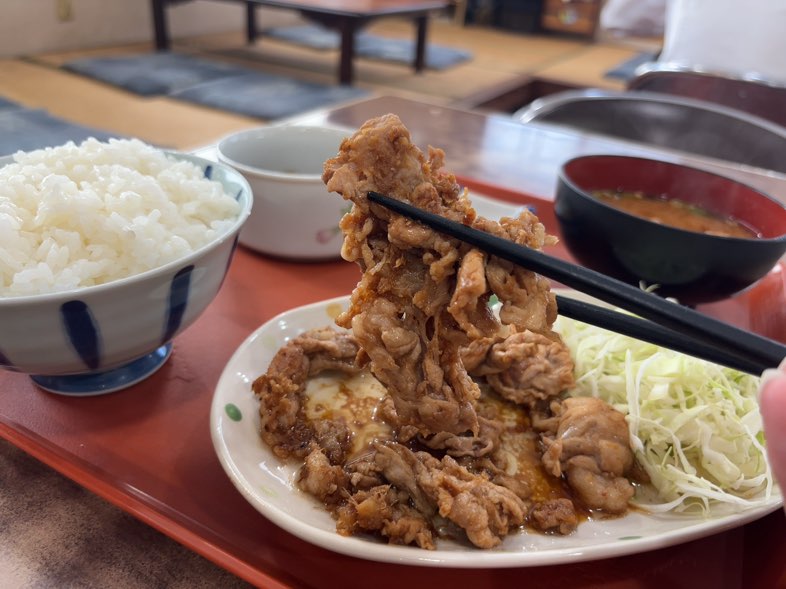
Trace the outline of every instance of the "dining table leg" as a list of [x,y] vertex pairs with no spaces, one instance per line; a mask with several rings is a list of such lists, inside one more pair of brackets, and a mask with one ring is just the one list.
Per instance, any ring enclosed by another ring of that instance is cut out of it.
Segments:
[[246,13],[246,36],[248,44],[253,44],[258,35],[258,32],[256,20],[256,2],[245,1]]
[[425,60],[428,22],[428,16],[420,16],[415,18],[416,28],[416,49],[414,63],[414,68],[416,72],[421,72],[425,67]]
[[169,50],[170,46],[167,21],[166,12],[166,0],[151,0],[151,5],[154,34],[154,40],[156,51],[165,51]]
[[353,65],[355,40],[356,24],[351,18],[343,18],[340,22],[341,43],[339,73],[339,82],[343,85],[352,85],[353,81]]

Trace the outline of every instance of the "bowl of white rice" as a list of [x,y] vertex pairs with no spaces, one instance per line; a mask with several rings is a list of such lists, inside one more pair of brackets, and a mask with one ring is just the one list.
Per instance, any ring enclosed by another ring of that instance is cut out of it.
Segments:
[[251,190],[242,175],[228,166],[186,154],[161,151],[138,140],[111,140],[105,143],[90,139],[78,145],[73,143],[0,158],[0,368],[29,374],[40,387],[55,392],[74,395],[100,394],[126,388],[149,376],[169,358],[172,339],[193,323],[215,297],[229,268],[240,230],[252,207]]

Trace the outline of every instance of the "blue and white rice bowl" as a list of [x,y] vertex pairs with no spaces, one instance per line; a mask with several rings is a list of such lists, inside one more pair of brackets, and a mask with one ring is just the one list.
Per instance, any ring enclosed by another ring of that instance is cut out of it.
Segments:
[[[224,232],[186,256],[142,273],[101,284],[52,293],[0,297],[0,368],[28,374],[42,388],[63,394],[84,395],[107,393],[128,387],[151,375],[167,360],[171,349],[171,341],[198,318],[218,293],[230,265],[241,228],[249,216],[253,201],[248,183],[241,174],[227,166],[190,155],[167,152],[169,156],[196,164],[208,178],[221,184],[226,194],[236,198],[240,212]],[[10,157],[0,158],[0,168],[14,160]]]

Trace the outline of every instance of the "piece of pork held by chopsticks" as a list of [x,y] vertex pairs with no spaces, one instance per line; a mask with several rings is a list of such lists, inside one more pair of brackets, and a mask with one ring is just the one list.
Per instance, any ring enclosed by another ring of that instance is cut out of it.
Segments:
[[[514,333],[524,334],[519,352],[509,351],[507,359],[536,351],[549,360],[529,381],[538,381],[534,397],[549,398],[572,386],[572,363],[567,351],[551,328],[558,311],[547,280],[527,270],[473,248],[369,202],[367,192],[376,191],[446,217],[537,249],[554,242],[534,215],[525,210],[516,218],[506,218],[497,222],[478,217],[454,176],[442,170],[444,152],[431,147],[428,158],[412,143],[409,132],[397,116],[390,114],[368,121],[355,135],[343,142],[338,156],[326,162],[323,177],[329,190],[339,193],[354,205],[339,224],[345,235],[342,257],[359,264],[364,274],[353,292],[349,309],[336,320],[339,325],[351,329],[362,350],[369,356],[372,372],[386,387],[395,404],[401,441],[416,437],[427,446],[456,455],[482,455],[494,447],[493,432],[475,410],[480,389],[467,372],[462,352],[477,374],[490,375],[505,369],[505,355],[488,353]],[[498,320],[489,308],[489,298],[495,293],[502,304]],[[500,384],[500,392],[523,389],[508,381]]]
[[[571,533],[579,518],[572,502],[542,470],[535,431],[521,425],[524,413],[513,413],[482,398],[476,379],[523,409],[543,408],[573,385],[573,364],[566,346],[551,328],[558,312],[548,281],[532,272],[471,247],[369,202],[367,194],[373,190],[534,249],[554,242],[535,215],[524,209],[517,218],[504,218],[498,222],[478,217],[453,175],[442,170],[444,152],[430,147],[428,158],[411,142],[410,134],[398,117],[391,114],[369,121],[342,144],[338,155],[325,163],[323,178],[329,191],[337,192],[354,205],[339,224],[345,235],[342,257],[359,265],[364,274],[352,294],[350,306],[335,322],[351,330],[372,372],[386,388],[395,408],[386,414],[395,431],[395,440],[375,445],[361,464],[392,485],[429,522],[441,518],[461,527],[476,546],[488,548],[498,545],[502,537],[526,522],[538,530]],[[360,492],[338,509],[339,531],[379,530],[392,541],[407,541],[405,536],[390,536],[394,516],[385,524],[365,525],[363,513],[382,514],[381,491],[371,501]],[[623,473],[598,473],[607,487],[627,483]],[[502,303],[496,316],[489,307],[492,294]],[[556,474],[557,453],[552,453],[549,471]],[[442,458],[411,449],[429,448]],[[625,490],[619,501],[624,504],[633,493]],[[304,481],[313,483],[323,477],[305,475]],[[344,472],[351,473],[356,465],[345,465]],[[431,547],[427,541],[415,540],[420,546]],[[598,430],[595,442],[606,435]],[[349,478],[358,481],[357,470]]]

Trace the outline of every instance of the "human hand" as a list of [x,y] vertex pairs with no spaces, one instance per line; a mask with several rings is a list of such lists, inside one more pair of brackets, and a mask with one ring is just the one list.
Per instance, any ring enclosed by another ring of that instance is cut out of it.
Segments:
[[786,359],[779,368],[766,370],[762,376],[759,395],[760,410],[763,420],[768,456],[773,473],[782,489],[786,489]]

